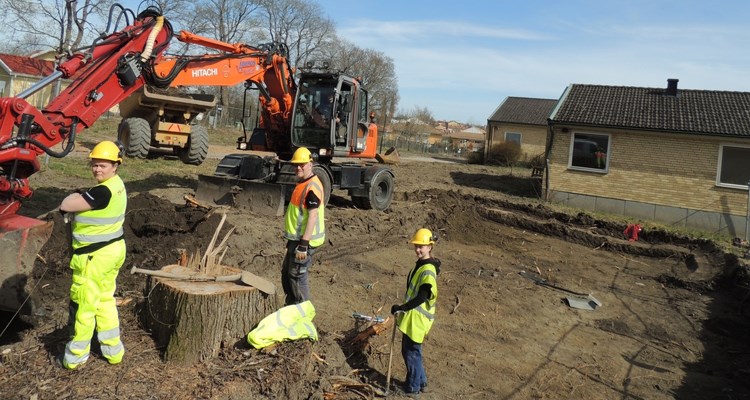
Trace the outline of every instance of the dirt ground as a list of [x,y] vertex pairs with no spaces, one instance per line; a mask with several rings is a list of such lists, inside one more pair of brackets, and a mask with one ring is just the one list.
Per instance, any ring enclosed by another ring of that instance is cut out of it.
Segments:
[[[141,323],[146,277],[128,273],[132,266],[156,270],[177,260],[177,249],[206,248],[221,217],[186,205],[182,196],[193,191],[198,181],[182,178],[170,189],[131,184],[126,239],[130,252],[118,279],[117,297],[127,302],[119,308],[126,355],[122,365],[111,366],[95,351],[88,363],[76,371],[63,370],[57,360],[66,343],[67,293],[70,281],[64,226],[56,214],[55,234],[43,249],[35,269],[36,293],[47,315],[14,320],[0,338],[0,399],[356,399],[377,397],[374,393],[385,385],[388,363],[390,331],[372,338],[367,346],[352,346],[348,339],[368,326],[352,317],[353,312],[386,317],[391,305],[400,302],[415,255],[407,239],[417,228],[428,227],[440,235],[433,254],[442,261],[435,325],[423,347],[430,392],[421,396],[430,399],[750,399],[750,349],[747,299],[747,267],[739,252],[716,243],[645,229],[636,243],[624,237],[625,222],[600,221],[589,215],[557,212],[535,199],[539,183],[525,176],[498,176],[492,168],[442,160],[407,160],[395,166],[396,196],[390,211],[357,210],[343,192],[334,192],[326,214],[328,243],[318,253],[310,275],[319,341],[286,342],[267,354],[245,344],[227,344],[218,357],[188,366],[162,362],[161,351]],[[283,247],[281,219],[228,210],[228,222],[235,227],[224,262],[267,278],[279,285]],[[565,291],[536,284],[520,274],[523,270],[562,289],[594,296],[602,305],[593,311],[570,307]],[[392,382],[402,384],[405,374],[398,335],[395,343]],[[64,196],[63,183],[38,181],[35,188]],[[40,215],[50,209],[49,204],[29,205],[25,212]],[[395,389],[389,398],[403,398]]]

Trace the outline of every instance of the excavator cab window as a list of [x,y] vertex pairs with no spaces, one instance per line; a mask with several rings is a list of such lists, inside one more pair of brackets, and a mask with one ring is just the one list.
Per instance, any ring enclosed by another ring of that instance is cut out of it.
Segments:
[[332,147],[331,133],[335,126],[334,112],[336,108],[336,89],[337,81],[328,77],[322,77],[313,79],[301,80],[294,110],[292,133],[292,141],[295,146],[303,146],[315,149]]

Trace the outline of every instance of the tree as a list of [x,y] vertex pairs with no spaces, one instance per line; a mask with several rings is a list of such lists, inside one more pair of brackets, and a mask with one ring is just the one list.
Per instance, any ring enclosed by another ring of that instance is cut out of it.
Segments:
[[343,39],[337,38],[330,48],[326,49],[328,57],[332,60],[333,67],[348,74],[359,78],[370,96],[369,103],[370,111],[375,113],[379,125],[385,128],[397,109],[399,99],[398,86],[393,59],[381,52],[369,49],[362,49]]
[[318,3],[305,0],[261,0],[262,10],[256,22],[259,29],[256,33],[255,38],[260,41],[280,42],[285,44],[288,48],[290,53],[287,58],[290,65],[299,67],[310,61],[321,57],[323,47],[329,46],[335,37],[335,29],[331,20],[325,16],[321,7]]
[[59,53],[74,51],[82,46],[85,39],[93,39],[98,30],[103,30],[105,9],[109,4],[109,0],[0,0],[0,4],[5,12],[7,22],[14,27],[15,34],[23,39],[23,43],[18,43],[25,48],[27,53],[44,50],[55,50]]

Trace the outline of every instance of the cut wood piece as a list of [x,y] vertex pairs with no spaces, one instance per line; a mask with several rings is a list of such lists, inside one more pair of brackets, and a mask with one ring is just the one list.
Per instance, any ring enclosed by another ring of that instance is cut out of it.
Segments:
[[[278,309],[277,296],[263,293],[255,287],[241,284],[240,281],[232,282],[174,280],[167,278],[154,277],[148,280],[146,291],[147,295],[144,325],[151,333],[159,348],[164,348],[163,359],[168,362],[191,363],[207,360],[216,356],[222,347],[231,347],[242,340],[253,327],[267,315]],[[194,275],[198,272],[175,264],[162,268],[162,272],[179,275]],[[242,271],[231,267],[223,267],[222,275],[241,275]]]

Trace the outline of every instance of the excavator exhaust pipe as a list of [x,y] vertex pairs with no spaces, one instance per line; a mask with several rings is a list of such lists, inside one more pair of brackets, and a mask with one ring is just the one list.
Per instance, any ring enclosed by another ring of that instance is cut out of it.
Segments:
[[30,284],[35,260],[40,250],[50,238],[54,225],[52,221],[45,221],[13,214],[0,218],[0,309],[13,312],[19,311],[23,315],[34,315],[39,314],[41,310],[32,296],[33,288]]

